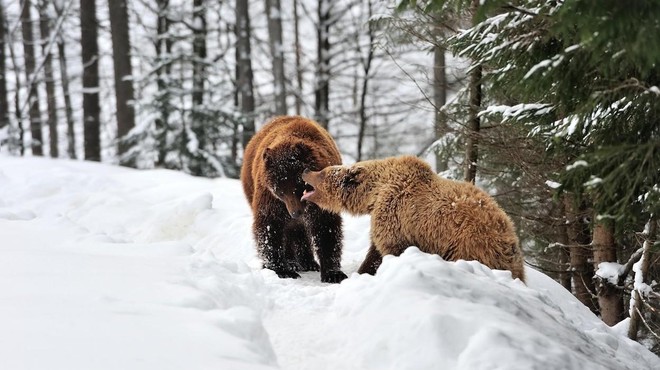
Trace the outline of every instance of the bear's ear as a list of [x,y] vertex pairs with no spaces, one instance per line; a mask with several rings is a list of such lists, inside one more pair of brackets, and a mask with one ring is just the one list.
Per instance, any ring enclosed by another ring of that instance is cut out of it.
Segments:
[[348,169],[345,175],[342,180],[342,187],[347,188],[354,187],[361,183],[363,179],[363,175],[365,171],[365,168],[360,166],[355,166]]
[[268,164],[269,163],[272,161],[272,149],[267,147],[264,151],[263,154],[263,158],[264,162]]

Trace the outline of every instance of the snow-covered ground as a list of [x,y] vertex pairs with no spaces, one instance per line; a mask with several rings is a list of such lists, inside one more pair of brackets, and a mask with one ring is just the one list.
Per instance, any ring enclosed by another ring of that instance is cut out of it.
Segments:
[[503,369],[660,369],[660,360],[644,348],[603,324],[564,289],[541,273],[528,269],[528,286],[511,279],[509,273],[490,270],[475,262],[447,262],[412,248],[398,258],[386,258],[376,277],[354,274],[368,245],[368,218],[346,218],[343,268],[350,278],[338,285],[321,284],[318,273],[304,273],[300,280],[280,280],[273,272],[259,269],[251,237],[251,214],[237,180],[206,180],[164,170],[139,171],[99,164],[45,159],[0,157],[0,369]]

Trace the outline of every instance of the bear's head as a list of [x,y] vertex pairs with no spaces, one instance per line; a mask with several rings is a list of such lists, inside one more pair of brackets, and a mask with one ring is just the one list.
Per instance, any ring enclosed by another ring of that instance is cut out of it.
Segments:
[[302,200],[308,201],[316,204],[321,208],[331,212],[338,213],[345,211],[355,215],[366,214],[371,211],[369,196],[371,185],[367,178],[367,173],[366,168],[359,165],[349,166],[329,166],[320,171],[312,171],[306,168],[302,175],[303,181],[313,189],[307,188],[302,196]]
[[265,149],[263,155],[266,171],[266,185],[272,194],[286,205],[287,210],[292,218],[297,218],[303,214],[305,205],[301,198],[305,189],[305,185],[301,177],[303,170],[313,162],[313,154],[311,149],[301,141],[289,143],[282,143]]

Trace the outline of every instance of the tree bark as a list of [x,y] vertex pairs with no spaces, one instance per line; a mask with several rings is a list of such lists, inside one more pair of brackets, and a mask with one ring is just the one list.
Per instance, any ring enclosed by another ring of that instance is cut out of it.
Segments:
[[[74,159],[77,157],[76,150],[74,123],[69,84],[68,70],[66,54],[66,44],[62,35],[60,33],[57,37],[58,57],[62,90],[64,102],[65,115],[67,126],[67,154],[69,158]],[[54,1],[53,5],[58,18],[63,16],[64,9],[57,5]]]
[[28,91],[28,97],[30,124],[30,128],[32,139],[31,143],[32,153],[35,156],[43,156],[42,122],[41,117],[40,102],[37,85],[38,85],[34,73],[36,68],[35,63],[35,41],[33,35],[32,27],[31,4],[30,0],[24,0],[21,2],[22,8],[21,17],[24,53],[25,64],[26,84]]
[[332,4],[331,0],[319,0],[317,9],[318,17],[317,42],[317,57],[316,76],[315,99],[315,120],[322,126],[327,129],[329,124],[329,107],[330,47],[329,34],[331,18],[331,12]]
[[299,35],[299,23],[298,4],[298,0],[293,0],[294,20],[294,28],[295,65],[297,86],[297,90],[295,94],[295,106],[296,114],[300,115],[302,111],[303,82],[301,60],[301,49]]
[[[636,286],[638,281],[645,284],[648,280],[648,276],[652,254],[652,249],[656,240],[656,236],[658,223],[654,214],[649,219],[644,231],[645,240],[643,246],[643,254],[641,260],[641,264],[639,272],[641,276],[635,276]],[[640,293],[637,289],[633,289],[630,311],[630,323],[628,332],[628,336],[630,339],[637,340],[643,307],[642,302],[642,297]]]
[[254,110],[255,106],[253,92],[253,75],[251,62],[250,27],[249,9],[247,0],[237,0],[236,7],[236,18],[237,22],[236,26],[237,40],[237,76],[238,100],[242,114],[243,127],[242,142],[244,148],[255,133],[254,114]]
[[167,154],[167,134],[169,130],[170,120],[170,96],[169,87],[167,81],[171,78],[170,73],[171,71],[169,58],[171,54],[172,41],[168,35],[170,22],[167,16],[169,5],[169,0],[157,0],[158,11],[157,20],[157,38],[155,44],[157,63],[156,73],[157,77],[159,120],[157,120],[156,137],[158,148],[158,157],[156,161],[156,167],[164,167]]
[[9,102],[8,98],[6,76],[8,76],[5,60],[6,61],[5,45],[8,41],[5,39],[6,23],[5,18],[4,5],[0,2],[0,129],[1,129],[9,125]]
[[21,157],[25,154],[24,131],[23,119],[21,109],[20,99],[21,83],[19,73],[20,69],[14,48],[13,42],[8,42],[8,46],[13,67],[13,71],[15,87],[14,104],[14,113],[17,124],[18,134],[18,139],[16,145],[17,145],[18,153]]
[[467,142],[465,158],[465,163],[464,180],[467,182],[475,183],[476,179],[477,167],[480,124],[480,119],[478,115],[480,109],[482,97],[481,81],[482,75],[482,66],[476,66],[470,73],[469,91],[470,97],[467,129],[466,130]]
[[[613,285],[597,277],[596,286],[599,308],[601,314],[601,318],[607,325],[612,326],[619,322],[623,319],[623,308],[622,291]],[[616,245],[614,238],[614,223],[610,220],[598,220],[594,226],[592,243],[594,259],[594,267],[596,270],[601,262],[617,262]]]
[[272,58],[272,65],[274,89],[275,111],[276,115],[287,115],[286,92],[286,86],[284,70],[284,56],[282,32],[281,9],[280,0],[265,0],[266,12],[268,20],[268,26],[270,46],[270,50]]
[[[434,46],[434,81],[433,85],[435,112],[434,128],[435,140],[436,142],[446,135],[448,131],[447,118],[445,113],[441,109],[446,103],[447,82],[446,73],[446,66],[445,49],[440,46]],[[436,145],[434,149],[435,155],[435,161],[436,173],[448,170],[448,156],[443,156],[441,152],[444,148],[440,148]]]
[[[358,42],[358,52],[362,61],[364,77],[363,75],[362,87],[359,106],[359,114],[360,120],[359,125],[357,145],[357,160],[358,162],[362,160],[362,150],[367,123],[366,106],[366,98],[368,94],[368,84],[370,79],[371,67],[374,56],[374,31],[372,23],[368,21],[368,29],[367,34],[369,41],[368,50],[366,58],[362,58],[362,49],[361,51]],[[370,19],[372,15],[372,2],[370,0],[367,2],[368,8],[368,19]]]
[[593,277],[594,273],[593,266],[589,260],[593,255],[589,236],[588,225],[585,220],[586,212],[581,206],[575,206],[574,201],[565,195],[564,200],[567,222],[568,220],[567,230],[569,242],[570,264],[570,268],[572,272],[573,288],[573,294],[586,306],[594,313],[599,313],[592,297],[594,290]]
[[125,139],[128,134],[135,126],[134,95],[134,90],[132,76],[132,68],[130,52],[130,43],[127,4],[127,0],[112,0],[108,2],[112,38],[114,74],[116,105],[117,132],[119,161],[123,165],[134,167],[135,165],[134,161],[123,160],[122,157],[130,148]]
[[70,94],[69,84],[68,69],[67,65],[64,40],[61,37],[58,43],[58,55],[60,70],[62,90],[64,97],[65,113],[67,125],[67,151],[69,158],[73,159],[77,158],[76,151],[76,143],[74,125],[73,113]]
[[97,161],[101,161],[100,140],[100,119],[99,88],[98,55],[96,8],[95,0],[80,0],[81,32],[82,59],[83,65],[83,110],[84,132],[84,157],[86,160]]
[[207,55],[206,44],[206,22],[204,0],[194,0],[193,4],[194,8],[193,13],[193,53],[194,57],[193,62],[193,92],[192,97],[194,110],[202,109],[204,103],[205,87],[205,60]]
[[570,243],[568,233],[568,221],[566,217],[565,205],[563,201],[559,201],[559,210],[560,214],[559,217],[562,221],[558,228],[558,237],[557,241],[561,244],[559,252],[558,263],[562,272],[560,273],[559,278],[561,285],[570,292],[572,292],[571,279],[571,273],[569,268],[570,264]]
[[57,107],[55,93],[55,87],[53,74],[52,57],[47,47],[51,35],[49,15],[47,9],[47,3],[39,3],[40,28],[42,52],[44,56],[44,70],[46,87],[47,101],[49,136],[50,156],[56,159],[59,155],[58,144],[58,130]]

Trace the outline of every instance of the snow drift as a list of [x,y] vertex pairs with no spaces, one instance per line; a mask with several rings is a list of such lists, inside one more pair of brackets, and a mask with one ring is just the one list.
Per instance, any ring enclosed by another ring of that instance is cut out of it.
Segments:
[[322,284],[317,273],[305,273],[299,280],[279,279],[270,271],[260,269],[251,240],[251,215],[238,181],[200,179],[165,170],[139,171],[98,164],[60,160],[0,157],[0,369],[499,369],[660,369],[659,358],[604,324],[559,285],[539,272],[528,269],[528,286],[511,279],[509,272],[493,271],[476,262],[447,262],[411,247],[400,258],[386,257],[376,277],[354,274],[368,246],[368,218],[345,218],[345,249],[342,268],[350,277],[339,285]]

